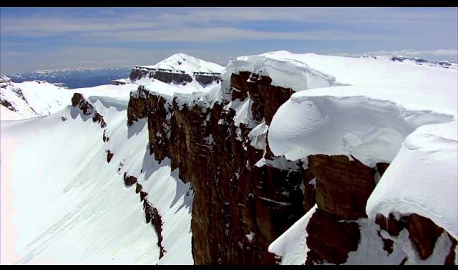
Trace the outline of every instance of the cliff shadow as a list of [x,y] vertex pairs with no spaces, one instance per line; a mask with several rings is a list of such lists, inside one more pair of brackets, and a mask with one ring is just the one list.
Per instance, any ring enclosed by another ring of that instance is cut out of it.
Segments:
[[[130,126],[128,126],[128,137],[126,138],[130,139],[133,135],[137,135],[142,131],[145,126],[145,125],[147,122],[147,118],[143,118],[135,122]],[[147,149],[146,154],[150,153],[149,152],[149,149],[147,144],[146,147]],[[144,158],[142,168],[145,166],[145,156]],[[153,157],[150,158],[155,161]],[[127,123],[126,121],[126,125],[128,125]]]
[[[170,185],[175,185],[175,194],[173,199],[169,207],[170,208],[174,207],[179,201],[182,196],[184,201],[178,207],[175,213],[179,212],[183,208],[187,208],[190,215],[192,212],[192,206],[194,194],[190,183],[186,183],[182,181],[179,177],[179,169],[174,169],[176,170],[171,171],[167,179],[169,181],[171,181]],[[145,147],[145,151],[142,163],[141,171],[144,175],[145,181],[155,181],[151,177],[154,173],[163,167],[171,167],[171,161],[168,157],[159,162],[154,159],[154,154],[149,155],[149,148],[148,143]]]

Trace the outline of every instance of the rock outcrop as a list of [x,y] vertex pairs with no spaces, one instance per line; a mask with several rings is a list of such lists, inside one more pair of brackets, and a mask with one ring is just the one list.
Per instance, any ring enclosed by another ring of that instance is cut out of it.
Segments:
[[[128,124],[132,125],[136,121],[147,117],[150,152],[159,163],[166,158],[170,158],[172,170],[179,168],[179,179],[190,183],[195,191],[192,210],[192,251],[195,264],[277,264],[279,259],[267,251],[269,245],[310,209],[316,203],[319,207],[310,220],[306,229],[308,233],[307,244],[310,250],[307,256],[306,264],[334,263],[341,264],[346,262],[349,252],[357,250],[361,237],[359,219],[367,219],[365,209],[367,200],[376,184],[378,174],[383,174],[389,164],[382,163],[373,168],[367,167],[357,160],[350,160],[345,156],[312,155],[308,157],[308,169],[299,161],[294,162],[273,155],[264,136],[264,144],[252,144],[254,138],[247,135],[258,125],[269,125],[275,112],[293,94],[293,90],[272,85],[270,77],[244,72],[230,75],[231,95],[229,100],[207,104],[181,104],[177,96],[172,101],[141,86],[131,94],[128,109]],[[411,235],[410,239],[423,259],[430,255],[438,237],[442,232],[416,214],[393,221],[394,216],[377,218],[376,223],[390,234],[395,235],[406,228]],[[250,123],[235,122],[236,112],[228,102],[242,102],[250,98]],[[392,252],[394,242],[379,235],[387,252]],[[139,69],[131,74],[132,79],[147,75],[148,71]],[[137,183],[136,190],[143,199],[147,194],[142,195],[141,186]],[[446,262],[454,262],[453,248]]]
[[137,66],[135,66],[130,73],[129,78],[132,81],[138,80],[144,78],[156,79],[163,82],[168,83],[180,84],[184,85],[195,80],[204,86],[215,82],[219,83],[221,80],[221,74],[217,73],[199,72],[195,72],[192,74],[188,74],[183,71],[176,71],[164,69],[152,68]]
[[80,109],[83,114],[84,115],[88,116],[92,116],[93,121],[94,123],[96,122],[100,124],[101,128],[106,128],[106,124],[102,116],[95,109],[92,104],[87,101],[82,94],[78,93],[74,93],[74,94],[71,100],[72,106],[77,108]]
[[[357,250],[361,237],[358,219],[367,219],[365,211],[367,199],[375,187],[375,175],[377,170],[382,176],[389,164],[385,163],[377,164],[376,168],[370,168],[355,160],[350,161],[346,156],[313,155],[308,157],[309,165],[308,170],[316,177],[316,184],[315,195],[318,208],[311,218],[306,229],[308,233],[307,245],[310,250],[307,255],[306,264],[320,264],[325,262],[336,264],[341,264],[346,262],[349,252]],[[436,245],[438,239],[445,231],[433,223],[430,219],[414,214],[396,217],[391,213],[388,218],[379,214],[373,222],[390,235],[396,237],[405,229],[408,231],[410,241],[418,253],[420,259],[425,260],[431,256]],[[447,233],[447,235],[453,245],[444,264],[452,264],[455,254],[454,249],[457,241]],[[389,253],[393,252],[393,240],[382,237],[380,230],[378,234],[384,245],[384,249]]]
[[[167,157],[171,159],[172,169],[179,168],[179,176],[183,181],[191,183],[195,193],[192,210],[193,256],[196,264],[275,264],[275,256],[267,251],[267,246],[305,213],[303,192],[300,188],[304,180],[304,170],[298,162],[289,162],[283,159],[290,167],[254,166],[263,156],[263,150],[251,147],[247,134],[253,129],[242,123],[237,127],[234,122],[235,109],[223,107],[228,103],[216,103],[211,107],[202,107],[198,105],[179,107],[176,99],[169,103],[164,97],[149,92],[141,86],[137,91],[131,94],[128,111],[128,125],[147,116],[148,122],[150,150],[159,162]],[[249,96],[254,98],[253,104],[254,126],[264,119],[269,122],[277,108],[288,99],[292,90],[269,86],[269,78],[261,78],[262,84],[246,82],[251,73],[246,72],[232,76],[234,91],[241,94],[237,97],[242,100]],[[269,97],[275,96],[274,102]],[[277,96],[272,91],[278,91]]]

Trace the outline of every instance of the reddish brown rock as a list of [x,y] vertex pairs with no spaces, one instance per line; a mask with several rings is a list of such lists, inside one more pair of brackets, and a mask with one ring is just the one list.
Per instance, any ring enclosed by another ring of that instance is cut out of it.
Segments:
[[[357,249],[360,237],[359,226],[354,220],[366,216],[365,209],[367,199],[375,187],[374,177],[376,169],[367,167],[358,161],[350,161],[346,156],[334,156],[316,155],[309,157],[309,168],[304,170],[300,161],[289,163],[289,168],[278,168],[272,165],[254,166],[263,156],[263,151],[252,147],[247,135],[252,129],[243,124],[236,128],[233,119],[236,111],[223,109],[227,102],[216,103],[210,108],[189,104],[179,106],[176,99],[172,102],[157,94],[151,93],[141,86],[131,94],[128,111],[128,125],[147,117],[150,151],[158,162],[170,158],[172,170],[179,167],[179,177],[185,182],[189,182],[194,190],[191,227],[192,231],[192,251],[195,264],[277,264],[279,259],[267,251],[268,246],[316,203],[319,208],[309,222],[307,244],[311,250],[308,255],[307,264],[327,262],[340,264],[346,261],[349,252]],[[291,89],[271,86],[271,78],[245,72],[231,75],[232,100],[251,98],[254,123],[259,123],[264,119],[268,125],[278,107],[287,100],[292,93]],[[378,218],[376,222],[385,230],[394,235],[398,234],[405,226],[413,230],[412,241],[426,256],[433,241],[428,230],[419,229],[415,220],[408,226],[405,219],[396,222],[391,216],[387,218]],[[144,200],[147,195],[137,182],[136,191],[144,203],[146,222],[154,221],[154,209]],[[268,160],[283,159],[273,155],[267,142],[264,158]],[[382,239],[388,253],[392,252],[393,240]],[[388,167],[387,163],[379,163],[377,169],[382,175]],[[452,261],[455,255],[450,253],[446,261]],[[248,239],[247,234],[253,235],[252,239]]]
[[106,134],[106,130],[104,130],[103,135],[103,140],[104,142],[108,142],[109,140],[109,138]]
[[272,80],[271,77],[254,74],[250,72],[241,72],[237,75],[232,73],[231,80],[231,86],[235,89],[232,94],[232,100],[238,99],[243,100],[246,98],[248,93],[253,102],[252,109],[253,120],[260,121],[265,117],[266,124],[269,125],[275,113],[280,106],[289,99],[289,97],[295,92],[291,89],[271,85]]
[[141,191],[140,192],[140,201],[144,201],[144,200],[148,194],[148,193]]
[[111,160],[114,154],[115,153],[113,153],[109,150],[107,150],[107,163],[110,163]]
[[390,164],[388,163],[377,163],[377,168],[380,173],[381,177],[387,169]]
[[147,117],[147,103],[148,101],[147,96],[149,92],[146,90],[144,86],[140,85],[137,90],[138,91],[132,92],[131,92],[127,111],[128,121],[128,125],[131,126],[134,122],[144,118]]
[[304,189],[304,202],[303,200],[304,211],[307,212],[316,204],[316,181],[315,177],[308,168],[305,172],[305,175],[303,183]]
[[84,97],[82,94],[78,93],[74,93],[71,100],[72,104],[72,106],[80,109],[84,116],[85,115],[92,115],[93,122],[96,123],[96,122],[100,124],[101,128],[105,128],[107,126],[102,116],[95,109]]
[[139,191],[140,193],[142,189],[142,185],[140,185],[137,181],[136,185],[136,189],[135,191],[138,195]]
[[357,250],[360,238],[360,233],[359,226],[356,222],[344,220],[340,217],[321,210],[318,208],[311,218],[306,229],[308,233],[307,246],[311,249],[307,254],[307,259],[306,264],[321,264],[325,262],[336,264],[341,264],[347,261],[349,251]]
[[313,155],[309,157],[309,169],[316,177],[316,201],[318,208],[329,213],[334,214],[346,219],[356,219],[362,217],[367,217],[365,210],[367,200],[375,187],[375,182],[374,178],[375,170],[364,165],[360,162],[356,160],[351,161],[345,156],[340,156]]
[[133,176],[128,176],[127,173],[124,173],[124,183],[126,187],[130,187],[135,184],[137,183],[137,178]]
[[433,251],[438,237],[442,234],[444,230],[436,225],[436,224],[429,219],[416,214],[412,214],[408,216],[407,221],[406,227],[409,232],[409,237],[412,242],[416,248],[418,252],[421,259],[427,259],[431,255]]
[[[304,170],[295,162],[290,162],[295,169],[284,169],[267,166],[257,167],[253,165],[263,157],[263,151],[250,147],[247,135],[252,130],[243,124],[237,127],[233,124],[234,110],[223,110],[225,103],[215,103],[211,109],[197,105],[178,106],[177,100],[170,102],[158,95],[147,92],[144,88],[139,88],[136,93],[132,93],[128,111],[129,125],[141,118],[147,117],[149,137],[150,151],[159,162],[165,158],[170,158],[172,169],[179,168],[179,178],[186,182],[190,182],[194,191],[194,197],[191,229],[193,234],[192,245],[195,264],[274,264],[279,261],[267,251],[268,245],[280,235],[305,213],[303,199],[304,193],[301,189],[304,179]],[[281,104],[287,100],[292,91],[281,88],[272,88],[267,85],[271,82],[266,78],[262,78],[262,86],[256,88],[256,83],[239,85],[240,98],[247,97],[250,91],[256,91],[253,104],[256,108],[256,120],[270,119]],[[243,81],[246,74],[232,76],[232,81]],[[274,97],[273,90],[283,94],[276,95],[274,101],[266,100]],[[251,240],[247,238],[248,233],[255,236]],[[273,92],[264,94],[264,90]]]
[[157,244],[159,248],[160,252],[159,259],[163,257],[165,253],[165,250],[162,244],[163,239],[162,232],[162,228],[163,224],[162,219],[157,209],[151,204],[148,201],[144,200],[143,203],[145,213],[145,217],[146,223],[151,223],[155,230],[158,239]]
[[390,214],[388,218],[380,214],[376,215],[375,223],[379,225],[382,229],[386,231],[391,235],[396,236],[404,229],[406,225],[406,221],[405,217],[400,218],[400,220],[396,219],[393,214]]

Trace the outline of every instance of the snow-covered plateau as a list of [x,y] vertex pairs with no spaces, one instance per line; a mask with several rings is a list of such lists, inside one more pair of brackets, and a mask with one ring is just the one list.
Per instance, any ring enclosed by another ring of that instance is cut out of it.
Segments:
[[353,264],[458,264],[458,141],[457,128],[458,100],[458,70],[455,65],[431,63],[402,58],[365,56],[357,58],[278,51],[232,59],[225,67],[180,53],[153,65],[134,66],[130,77],[117,83],[86,88],[66,89],[47,82],[35,81],[15,83],[5,76],[0,77],[1,125],[1,264]]

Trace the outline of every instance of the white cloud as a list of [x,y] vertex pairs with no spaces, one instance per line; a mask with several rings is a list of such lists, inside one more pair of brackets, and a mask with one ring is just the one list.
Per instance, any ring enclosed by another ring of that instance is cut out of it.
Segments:
[[[15,69],[21,66],[47,68],[47,65],[61,66],[66,65],[117,65],[152,64],[178,51],[165,48],[172,44],[174,48],[185,48],[188,42],[197,42],[193,47],[203,45],[207,50],[186,50],[197,57],[216,59],[220,53],[223,58],[242,54],[261,53],[273,48],[307,52],[311,52],[310,47],[298,48],[299,44],[326,44],[327,48],[315,48],[314,52],[337,51],[341,43],[355,51],[376,48],[401,48],[416,47],[417,43],[427,48],[447,47],[454,48],[457,44],[457,9],[328,8],[191,8],[169,9],[145,8],[118,11],[101,9],[96,12],[91,11],[83,15],[72,12],[46,13],[18,17],[6,16],[8,9],[2,9],[1,27],[2,69],[9,67]],[[446,50],[424,51],[404,50],[389,52],[398,55],[415,56],[456,57],[456,50]],[[139,47],[134,43],[151,43],[155,50]],[[217,48],[224,42],[224,51]],[[288,45],[296,41],[292,48]],[[118,59],[130,59],[122,62]],[[259,46],[252,44],[265,44]],[[125,48],[112,48],[114,46]]]
[[457,21],[456,17],[450,16],[450,11],[444,10],[435,10],[422,13],[420,9],[353,8],[299,8],[214,8],[210,9],[192,8],[170,10],[157,14],[156,9],[136,9],[134,13],[124,13],[113,16],[103,16],[99,14],[83,18],[64,13],[57,16],[34,16],[22,18],[12,18],[8,17],[2,18],[2,24],[1,31],[3,35],[40,37],[60,35],[72,33],[87,33],[148,30],[153,31],[175,31],[192,24],[196,28],[204,29],[208,27],[223,26],[227,27],[236,24],[243,25],[244,22],[253,21],[259,22],[268,21],[298,23],[317,23],[323,25],[333,25],[337,28],[350,25],[361,28],[370,25],[380,27],[386,26],[391,27],[395,26],[412,27],[427,27],[433,24],[449,24]]
[[367,34],[369,35],[357,34],[351,34],[341,31],[298,31],[292,32],[270,31],[258,31],[243,29],[232,27],[208,27],[204,28],[188,27],[183,27],[178,29],[126,31],[114,32],[104,32],[100,33],[92,32],[81,35],[92,42],[107,42],[108,39],[111,42],[209,42],[235,40],[298,40],[321,41],[340,41],[344,40],[349,41],[378,40],[382,39],[385,35]]

